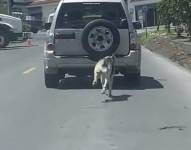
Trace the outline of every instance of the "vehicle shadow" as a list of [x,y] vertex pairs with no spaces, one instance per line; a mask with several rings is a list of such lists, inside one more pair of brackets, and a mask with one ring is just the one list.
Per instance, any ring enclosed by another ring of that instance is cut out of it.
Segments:
[[39,46],[37,45],[31,45],[30,47],[26,45],[27,46],[8,46],[4,48],[0,48],[0,50],[15,50],[27,48],[30,48],[34,46]]
[[120,95],[118,96],[112,96],[112,97],[107,99],[102,102],[103,103],[108,103],[115,102],[119,102],[128,101],[128,98],[132,96],[133,95]]
[[26,48],[28,46],[8,46],[4,48],[1,48],[0,50],[14,50]]
[[[154,89],[158,89],[163,88],[163,85],[158,81],[152,77],[145,76],[141,76],[139,81],[126,78],[125,78],[122,76],[117,76],[114,78],[113,89],[116,90],[137,90]],[[71,89],[100,89],[101,87],[100,82],[96,87],[92,87],[92,82],[93,78],[91,77],[69,77],[60,81],[59,86],[58,84],[58,89],[70,90]]]

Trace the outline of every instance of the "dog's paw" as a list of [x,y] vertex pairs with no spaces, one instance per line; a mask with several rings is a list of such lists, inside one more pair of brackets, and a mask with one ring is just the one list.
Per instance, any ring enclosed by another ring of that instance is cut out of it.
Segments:
[[111,93],[106,93],[107,96],[111,98],[113,97]]
[[93,81],[92,84],[93,87],[95,87],[97,83],[98,82]]
[[107,95],[111,98],[112,98],[112,94],[110,93]]
[[106,90],[104,89],[102,89],[101,94],[106,94]]

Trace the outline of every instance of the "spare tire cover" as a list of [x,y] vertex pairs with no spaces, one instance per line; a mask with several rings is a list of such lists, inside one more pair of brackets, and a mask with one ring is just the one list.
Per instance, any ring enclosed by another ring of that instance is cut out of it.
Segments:
[[109,21],[102,19],[96,19],[98,20],[94,20],[87,24],[84,29],[82,35],[82,44],[83,48],[87,51],[90,57],[90,59],[97,60],[98,60],[106,56],[112,55],[117,49],[119,45],[120,41],[120,35],[118,30],[116,26],[110,21]]

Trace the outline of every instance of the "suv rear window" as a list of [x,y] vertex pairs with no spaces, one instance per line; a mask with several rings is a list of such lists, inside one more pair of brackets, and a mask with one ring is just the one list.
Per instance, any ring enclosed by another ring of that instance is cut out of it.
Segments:
[[56,24],[56,28],[78,28],[76,29],[84,28],[85,25],[91,21],[97,19],[104,19],[112,21],[119,29],[120,27],[121,19],[126,19],[126,17],[123,9],[120,3],[64,3],[61,7],[61,8],[58,15]]

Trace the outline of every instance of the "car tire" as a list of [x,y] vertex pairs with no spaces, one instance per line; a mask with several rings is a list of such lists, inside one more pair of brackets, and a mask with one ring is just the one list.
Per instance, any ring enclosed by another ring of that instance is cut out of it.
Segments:
[[119,32],[117,28],[112,22],[102,19],[96,19],[98,20],[94,20],[87,24],[84,29],[82,35],[82,45],[89,55],[90,59],[94,60],[98,60],[106,56],[112,55],[117,49],[120,43],[120,36]]
[[11,42],[8,40],[6,40],[5,45],[6,48],[9,44]]
[[0,31],[0,48],[2,48],[6,47],[9,43],[10,39],[9,41],[9,37],[8,34],[3,31]]
[[55,88],[59,85],[58,84],[59,79],[57,75],[54,75],[45,73],[44,75],[45,85],[47,88]]

